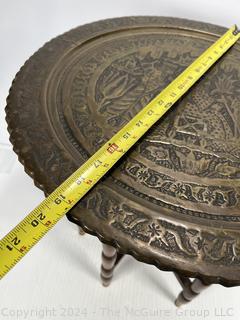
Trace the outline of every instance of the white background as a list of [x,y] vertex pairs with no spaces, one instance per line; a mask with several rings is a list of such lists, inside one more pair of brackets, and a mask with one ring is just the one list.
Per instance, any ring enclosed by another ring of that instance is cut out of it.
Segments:
[[[238,319],[240,314],[239,305],[240,288],[225,288],[215,284],[190,304],[177,311],[173,303],[175,297],[181,289],[172,273],[159,271],[155,267],[140,263],[127,256],[115,270],[114,280],[109,288],[103,288],[100,283],[99,276],[101,246],[98,240],[90,235],[80,236],[75,225],[63,218],[52,231],[33,248],[27,255],[0,283],[0,319],[25,319],[28,313],[28,319],[171,319]],[[208,22],[230,27],[235,23],[240,25],[240,3],[236,0],[201,0],[197,1],[177,0],[120,0],[116,1],[98,0],[67,0],[63,1],[51,0],[0,0],[0,156],[8,165],[8,169],[0,169],[0,238],[4,235],[38,204],[44,199],[42,192],[37,189],[18,162],[15,153],[10,149],[6,152],[9,143],[4,114],[5,101],[12,79],[25,60],[48,40],[78,25],[110,17],[133,15],[160,15],[186,18]]]

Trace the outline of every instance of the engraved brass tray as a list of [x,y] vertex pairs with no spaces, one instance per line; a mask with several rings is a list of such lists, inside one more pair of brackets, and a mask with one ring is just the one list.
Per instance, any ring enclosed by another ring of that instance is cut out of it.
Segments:
[[[240,46],[238,42],[224,56],[164,117],[157,122],[121,160],[66,216],[86,231],[99,237],[101,241],[116,246],[123,253],[129,253],[139,260],[166,270],[175,270],[187,276],[199,277],[210,283],[220,283],[226,286],[240,285],[240,118]],[[52,191],[93,154],[156,95],[221,35],[227,30],[222,27],[183,19],[150,16],[146,17],[128,17],[104,20],[78,27],[48,42],[27,61],[15,78],[8,99],[6,110],[10,139],[17,154],[26,171],[34,180],[35,185],[48,194]]]

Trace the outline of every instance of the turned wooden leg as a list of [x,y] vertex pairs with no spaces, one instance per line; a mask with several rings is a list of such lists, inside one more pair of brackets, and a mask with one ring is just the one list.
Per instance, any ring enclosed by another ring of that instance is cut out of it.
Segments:
[[192,281],[188,278],[175,273],[175,275],[177,279],[181,285],[183,289],[180,293],[175,301],[175,305],[178,307],[189,302],[194,298],[200,294],[201,292],[202,291],[210,285],[208,285],[203,283],[200,279],[196,279]]
[[101,273],[101,278],[103,286],[107,286],[110,284],[113,274],[113,272],[117,258],[117,250],[113,247],[109,245],[103,244],[102,258]]
[[79,227],[79,233],[80,235],[84,235],[85,233],[85,232],[79,225],[78,229]]

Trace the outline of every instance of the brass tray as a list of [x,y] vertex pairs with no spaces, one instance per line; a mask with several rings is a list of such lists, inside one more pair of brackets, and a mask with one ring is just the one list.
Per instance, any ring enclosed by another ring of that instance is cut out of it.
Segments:
[[[240,47],[238,42],[162,119],[155,124],[127,154],[67,215],[68,219],[80,225],[85,231],[97,236],[104,242],[118,247],[119,251],[133,255],[138,260],[155,265],[163,270],[176,270],[187,276],[198,277],[209,283],[220,283],[226,286],[240,285],[240,139],[240,66]],[[52,191],[93,154],[105,142],[126,123],[183,70],[221,35],[227,30],[222,27],[183,19],[149,16],[110,19],[87,24],[74,29],[48,42],[27,61],[15,78],[8,97],[6,111],[10,141],[26,171],[34,180],[35,185],[48,194]]]

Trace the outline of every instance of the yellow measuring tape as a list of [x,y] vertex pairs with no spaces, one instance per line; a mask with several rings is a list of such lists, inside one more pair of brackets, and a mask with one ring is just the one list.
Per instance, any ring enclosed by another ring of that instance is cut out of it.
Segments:
[[106,143],[77,170],[56,189],[39,205],[31,212],[13,229],[0,241],[0,279],[34,246],[78,201],[97,183],[97,182],[136,142],[155,122],[161,118],[164,114],[217,60],[240,38],[240,34],[236,26],[233,26],[198,58],[157,96],[147,105],[130,121]]

